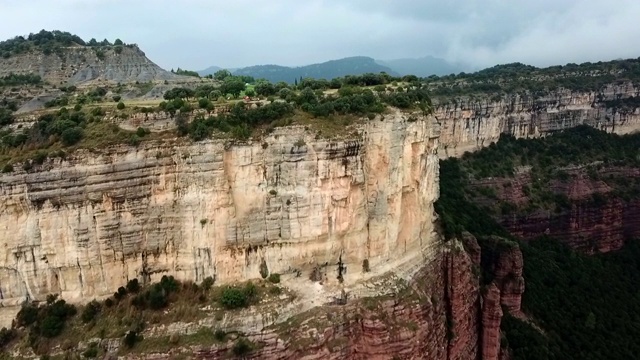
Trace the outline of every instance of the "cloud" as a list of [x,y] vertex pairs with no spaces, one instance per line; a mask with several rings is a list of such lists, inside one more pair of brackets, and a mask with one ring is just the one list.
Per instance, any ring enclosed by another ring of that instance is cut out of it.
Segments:
[[636,0],[617,0],[604,3],[594,0],[460,0],[454,1],[416,0],[320,0],[224,1],[186,0],[179,2],[164,0],[29,0],[0,0],[0,13],[4,14],[0,27],[0,39],[45,29],[59,29],[76,33],[84,38],[120,38],[126,42],[137,42],[150,58],[164,67],[198,69],[213,65],[232,67],[269,63],[300,65],[348,56],[365,55],[383,59],[432,55],[468,64],[472,69],[516,61],[541,66],[547,65],[640,56],[640,23],[633,16],[640,13],[640,3]]

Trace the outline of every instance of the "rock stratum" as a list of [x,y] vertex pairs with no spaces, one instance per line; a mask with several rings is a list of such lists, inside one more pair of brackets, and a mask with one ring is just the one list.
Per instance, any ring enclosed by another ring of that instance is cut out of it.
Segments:
[[146,57],[145,53],[135,45],[119,46],[91,47],[75,45],[64,48],[57,53],[51,53],[47,55],[41,51],[35,50],[15,55],[8,58],[0,58],[0,77],[7,76],[11,74],[34,74],[53,84],[67,83],[76,85],[96,81],[107,81],[115,83],[161,81],[186,79],[186,77],[180,76],[164,70]]

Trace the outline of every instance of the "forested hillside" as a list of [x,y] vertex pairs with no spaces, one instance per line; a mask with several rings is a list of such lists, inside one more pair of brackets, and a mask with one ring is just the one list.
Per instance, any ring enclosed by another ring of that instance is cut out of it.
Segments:
[[[638,167],[640,134],[624,136],[608,134],[585,127],[578,127],[543,139],[521,140],[505,137],[496,144],[473,154],[441,161],[441,196],[436,205],[447,238],[458,236],[465,230],[475,234],[481,246],[489,236],[496,235],[519,242],[524,258],[524,276],[526,283],[522,306],[526,317],[521,319],[505,314],[502,323],[503,337],[501,346],[510,348],[514,359],[631,359],[640,353],[640,345],[636,340],[640,334],[640,239],[627,238],[627,243],[622,249],[605,254],[589,255],[563,244],[563,239],[543,236],[525,243],[515,237],[496,221],[499,217],[499,203],[485,200],[495,188],[480,189],[475,185],[480,179],[498,176],[515,179],[514,169],[524,165],[533,167],[537,184],[532,187],[537,191],[535,207],[545,208],[550,205],[566,207],[578,206],[573,200],[562,197],[548,186],[548,182],[568,175],[562,171],[563,167],[596,164],[603,167],[614,166]],[[602,201],[613,198],[625,202],[640,197],[634,183],[622,183],[613,177],[605,179],[614,190],[598,195]],[[521,212],[533,209],[513,207],[510,211]],[[486,284],[490,269],[483,269],[483,277]]]

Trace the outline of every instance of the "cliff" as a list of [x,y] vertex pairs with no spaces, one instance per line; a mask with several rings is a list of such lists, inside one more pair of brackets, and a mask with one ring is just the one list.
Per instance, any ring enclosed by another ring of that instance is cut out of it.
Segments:
[[35,74],[55,85],[62,83],[79,84],[91,81],[132,82],[138,81],[145,82],[159,80],[176,80],[185,78],[164,70],[147,58],[144,53],[136,45],[120,46],[90,47],[76,45],[63,48],[59,52],[46,55],[41,51],[36,50],[12,56],[8,58],[0,58],[0,77],[7,76],[11,74]]
[[[531,206],[532,199],[522,191],[532,184],[531,174],[525,171],[512,178],[492,178],[480,180],[474,183],[475,187],[489,187],[495,190],[498,201],[514,204],[519,209],[507,214],[497,215],[497,220],[514,235],[527,240],[531,240],[544,234],[554,237],[575,249],[588,253],[602,253],[620,249],[627,239],[640,237],[640,200],[634,192],[630,192],[640,174],[637,168],[614,166],[604,166],[598,169],[589,170],[585,167],[576,167],[564,170],[568,176],[566,180],[555,180],[550,183],[549,191],[568,200],[564,207],[545,208],[539,207],[529,211],[524,210]],[[479,199],[482,204],[495,204],[495,200],[487,199]]]
[[20,171],[0,175],[0,235],[5,241],[0,250],[0,295],[3,312],[27,299],[42,300],[49,293],[60,293],[63,298],[77,302],[111,294],[129,279],[138,278],[144,282],[158,281],[163,274],[171,274],[182,280],[200,281],[210,275],[220,284],[260,277],[260,268],[266,266],[269,272],[290,274],[291,283],[308,289],[310,272],[320,269],[326,288],[352,285],[365,277],[361,269],[367,259],[371,270],[367,277],[429,262],[439,248],[433,225],[435,218],[433,204],[438,196],[438,161],[436,153],[439,129],[427,119],[407,121],[402,113],[381,120],[372,121],[360,128],[351,140],[329,141],[312,138],[302,127],[279,128],[260,142],[231,145],[222,141],[146,143],[139,148],[125,146],[77,151],[63,159],[50,160],[28,172]]
[[559,89],[550,92],[545,95],[523,94],[513,94],[475,100],[467,98],[462,98],[435,106],[435,115],[442,127],[440,140],[441,146],[439,153],[441,158],[452,156],[460,156],[467,151],[471,152],[487,146],[499,139],[500,134],[510,134],[518,138],[540,137],[550,133],[584,124],[609,132],[621,134],[634,132],[640,129],[640,110],[634,107],[630,108],[614,106],[611,101],[640,96],[640,89],[629,82],[621,82],[605,86],[599,91],[584,92]]

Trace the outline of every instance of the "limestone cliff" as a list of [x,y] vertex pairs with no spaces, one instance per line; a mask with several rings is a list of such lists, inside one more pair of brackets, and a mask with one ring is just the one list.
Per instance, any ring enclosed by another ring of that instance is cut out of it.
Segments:
[[26,299],[42,299],[49,293],[59,293],[67,300],[82,301],[109,294],[132,278],[155,282],[164,274],[172,274],[179,279],[199,281],[208,276],[213,276],[218,284],[260,277],[260,268],[265,266],[271,272],[302,275],[308,281],[310,271],[321,269],[327,285],[343,283],[346,287],[363,278],[362,263],[368,259],[372,276],[413,262],[422,263],[436,252],[433,203],[438,196],[438,159],[436,153],[439,129],[427,119],[409,122],[404,114],[396,113],[383,121],[376,119],[359,128],[351,140],[331,141],[315,139],[302,128],[280,128],[260,142],[230,145],[222,141],[146,143],[139,148],[125,146],[77,151],[62,160],[51,160],[27,173],[22,170],[0,176],[0,299],[2,306],[17,305]]
[[640,109],[615,107],[609,103],[614,100],[640,96],[640,90],[631,83],[609,84],[597,92],[579,92],[560,89],[545,95],[522,95],[516,94],[481,100],[460,99],[436,106],[435,115],[442,126],[440,141],[441,145],[440,157],[459,156],[468,151],[475,151],[496,141],[502,133],[510,134],[516,137],[539,137],[552,132],[585,124],[604,130],[621,134],[640,130]]

